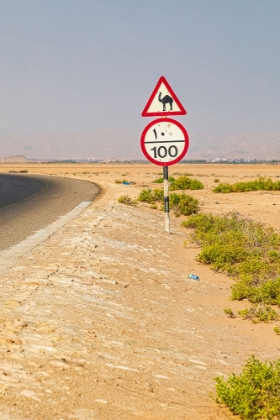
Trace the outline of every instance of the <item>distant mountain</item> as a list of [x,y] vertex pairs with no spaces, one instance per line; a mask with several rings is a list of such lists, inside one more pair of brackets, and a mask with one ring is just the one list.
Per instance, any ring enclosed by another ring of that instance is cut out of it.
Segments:
[[242,159],[247,161],[255,159],[260,160],[280,160],[280,133],[247,133],[232,135],[216,135],[206,136],[195,133],[191,136],[189,152],[186,157],[189,159],[198,159],[213,160],[222,159],[229,160]]
[[[60,159],[132,159],[139,160],[144,158],[140,146],[140,133],[135,130],[119,130],[103,129],[84,133],[43,133],[31,136],[0,135],[0,157],[15,156],[22,159],[24,155],[27,159]],[[203,159],[208,161],[241,159],[246,160],[280,160],[280,133],[248,133],[229,135],[214,134],[210,135],[195,133],[190,133],[190,147],[185,159]]]
[[0,163],[25,163],[29,161],[23,156],[8,156],[6,157],[0,157]]
[[60,160],[65,159],[98,159],[111,158],[134,159],[140,159],[143,157],[140,148],[139,140],[140,134],[130,130],[117,130],[104,129],[85,133],[41,133],[37,135],[29,136],[22,136],[10,135],[8,136],[0,135],[0,156],[6,156],[22,154],[29,159],[56,159]]

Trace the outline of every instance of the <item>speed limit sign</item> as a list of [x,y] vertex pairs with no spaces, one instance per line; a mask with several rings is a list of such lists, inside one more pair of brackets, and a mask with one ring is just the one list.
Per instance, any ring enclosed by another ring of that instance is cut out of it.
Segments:
[[141,136],[141,148],[143,153],[149,161],[157,165],[164,166],[169,166],[177,163],[184,157],[187,152],[189,145],[189,138],[186,129],[177,121],[170,118],[159,118],[147,125]]
[[165,78],[161,76],[148,101],[142,113],[142,117],[159,116],[164,117],[155,120],[148,124],[141,136],[141,148],[143,153],[148,160],[155,164],[163,167],[164,206],[165,214],[165,230],[170,233],[169,196],[169,188],[168,167],[178,162],[184,157],[188,150],[189,144],[189,139],[187,131],[179,122],[168,117],[166,118],[167,115],[185,115],[186,111]]

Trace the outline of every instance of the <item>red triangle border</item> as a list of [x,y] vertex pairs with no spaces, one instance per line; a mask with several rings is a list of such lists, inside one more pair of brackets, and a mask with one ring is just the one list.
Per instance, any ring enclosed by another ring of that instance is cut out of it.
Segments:
[[[181,103],[171,87],[167,81],[164,76],[161,76],[154,89],[141,115],[144,117],[160,116],[179,115],[186,115],[187,113],[185,109]],[[163,82],[171,95],[173,99],[176,103],[179,109],[179,111],[166,111],[152,112],[148,112],[148,110],[156,95],[160,86]]]

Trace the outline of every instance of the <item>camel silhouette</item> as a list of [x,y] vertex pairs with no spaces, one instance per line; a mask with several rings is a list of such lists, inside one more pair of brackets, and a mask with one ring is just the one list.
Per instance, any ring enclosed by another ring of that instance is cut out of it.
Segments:
[[160,92],[158,96],[158,101],[162,103],[163,105],[163,111],[166,111],[166,105],[168,102],[170,106],[170,110],[172,110],[173,100],[172,96],[166,95],[162,98],[161,97],[162,93]]

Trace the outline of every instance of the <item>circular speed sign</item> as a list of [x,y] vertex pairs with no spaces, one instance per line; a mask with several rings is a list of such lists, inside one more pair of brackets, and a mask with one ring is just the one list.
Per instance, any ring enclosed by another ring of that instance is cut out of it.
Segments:
[[153,121],[146,126],[141,136],[141,149],[146,158],[156,165],[165,166],[170,166],[180,161],[186,155],[189,145],[189,139],[188,134],[184,127],[177,121],[170,118],[161,118]]

